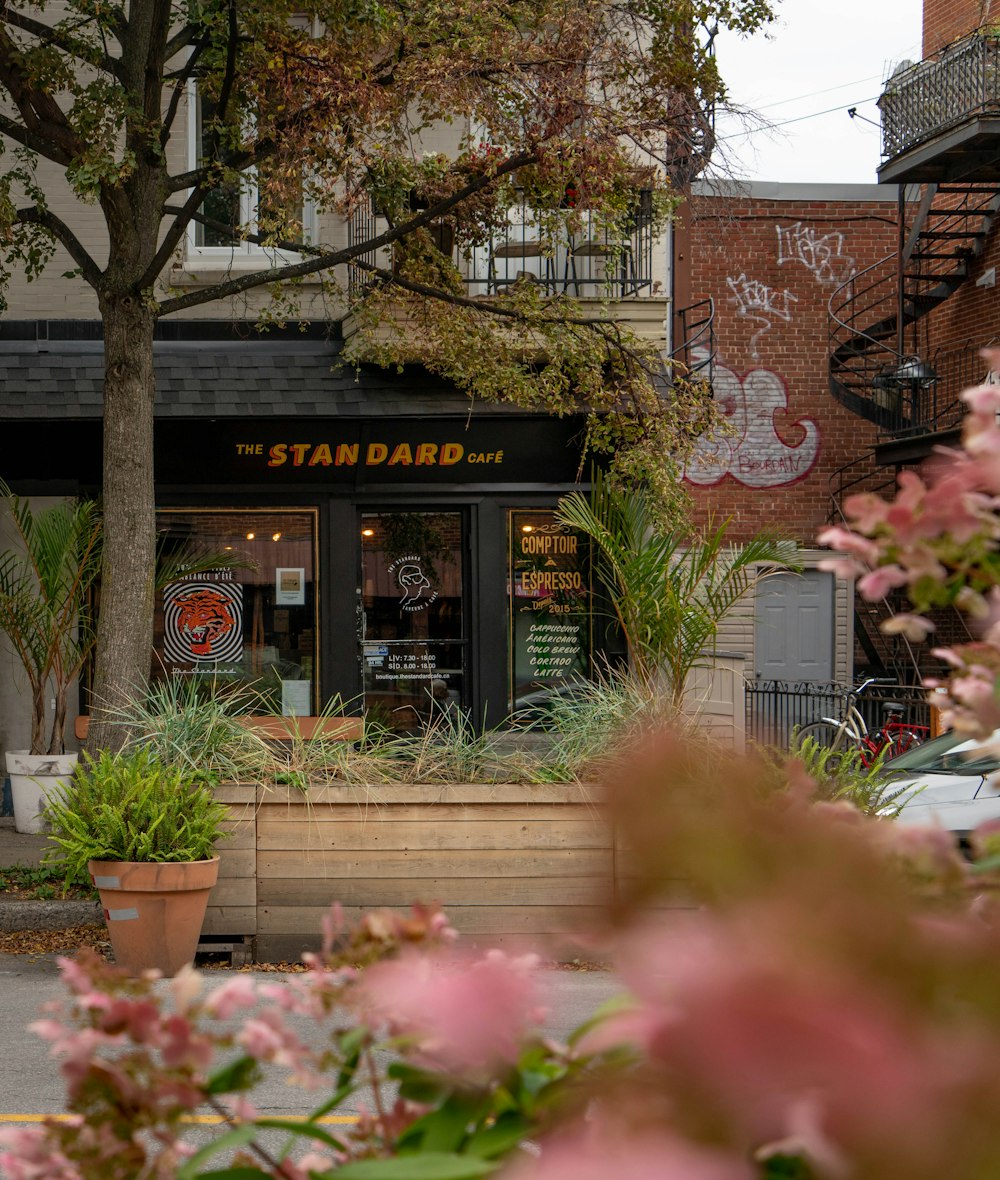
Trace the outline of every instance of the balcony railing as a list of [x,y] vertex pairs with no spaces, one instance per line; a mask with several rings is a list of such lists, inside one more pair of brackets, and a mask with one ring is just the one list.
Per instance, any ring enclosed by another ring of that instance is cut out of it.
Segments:
[[[576,298],[621,299],[635,297],[666,297],[663,276],[654,277],[654,237],[651,190],[638,191],[632,219],[624,231],[613,234],[601,220],[584,209],[568,210],[555,229],[550,218],[541,219],[525,200],[509,208],[505,231],[484,245],[465,251],[456,248],[451,227],[446,224],[430,226],[435,246],[455,262],[471,296],[490,296],[505,292],[515,283],[533,283],[545,294],[564,294]],[[392,271],[394,262],[391,246],[361,256],[349,275],[353,291],[372,281],[372,267]],[[359,242],[386,230],[388,222],[369,206],[354,216],[349,226],[349,240]]]
[[1000,39],[976,33],[945,48],[936,59],[929,59],[898,71],[890,78],[878,103],[882,115],[883,157],[892,158],[979,114],[1000,113]]

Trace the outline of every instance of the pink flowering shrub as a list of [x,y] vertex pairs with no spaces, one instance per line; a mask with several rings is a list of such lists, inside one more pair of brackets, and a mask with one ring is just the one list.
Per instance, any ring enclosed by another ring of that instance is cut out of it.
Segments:
[[[1000,385],[989,384],[966,390],[961,397],[969,408],[963,421],[960,450],[940,448],[921,472],[901,471],[896,495],[891,501],[872,494],[848,496],[843,507],[849,527],[829,528],[819,535],[820,542],[845,554],[823,564],[843,577],[856,578],[858,591],[869,600],[881,599],[892,589],[903,588],[914,610],[897,615],[882,627],[921,642],[934,632],[934,625],[925,615],[935,607],[953,606],[966,613],[980,637],[977,642],[936,649],[934,653],[953,670],[940,703],[945,706],[945,724],[983,735],[1000,726],[1000,707],[996,687],[1000,658]],[[1000,350],[983,350],[991,370],[1000,369]]]
[[[379,910],[348,931],[334,909],[326,926],[324,951],[284,982],[238,974],[212,989],[190,968],[168,983],[130,979],[89,952],[61,963],[68,996],[33,1027],[50,1042],[66,1081],[69,1121],[0,1131],[0,1166],[9,1180],[135,1179],[445,1180],[494,1174],[504,1180],[888,1180],[980,1180],[1000,1173],[1000,909],[995,876],[963,861],[941,833],[904,830],[840,804],[817,803],[794,767],[782,781],[764,759],[722,759],[708,772],[701,752],[667,736],[614,776],[607,805],[617,831],[625,883],[592,945],[615,958],[626,997],[559,1045],[539,1036],[538,977],[534,959],[462,954],[441,914],[417,907],[409,916]],[[280,1070],[303,1089],[303,1122],[290,1129],[291,1146],[277,1154],[260,1135],[277,1124],[253,1110],[253,1088],[264,1070]],[[188,1115],[198,1110],[221,1115],[224,1125],[209,1145],[196,1150],[186,1141]],[[330,1129],[320,1118],[339,1107],[356,1108],[362,1086],[373,1096],[355,1125]],[[997,832],[983,831],[981,848],[996,855]]]

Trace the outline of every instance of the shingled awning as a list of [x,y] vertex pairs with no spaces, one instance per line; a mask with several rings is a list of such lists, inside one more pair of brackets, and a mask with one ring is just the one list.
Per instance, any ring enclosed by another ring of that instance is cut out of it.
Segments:
[[[202,338],[158,340],[155,345],[156,418],[414,416],[469,413],[470,399],[451,385],[420,370],[393,371],[366,366],[359,370],[341,360],[342,341],[283,335],[234,339],[232,325],[221,325],[216,339],[206,338],[204,322],[196,326]],[[28,325],[0,324],[0,420],[43,421],[94,420],[102,417],[103,345],[99,339],[66,339],[15,330]],[[517,407],[477,404],[476,414],[524,414]],[[100,325],[89,324],[89,334],[78,329],[75,335],[99,336]]]

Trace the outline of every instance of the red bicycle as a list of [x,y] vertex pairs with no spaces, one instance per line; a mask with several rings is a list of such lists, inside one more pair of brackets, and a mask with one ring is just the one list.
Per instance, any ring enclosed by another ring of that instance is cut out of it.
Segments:
[[857,703],[858,698],[868,686],[879,681],[870,677],[860,685],[849,689],[844,695],[844,710],[841,718],[825,717],[801,728],[798,732],[799,739],[809,737],[819,745],[834,752],[854,749],[859,752],[862,765],[869,768],[880,757],[889,760],[920,744],[930,736],[929,727],[903,721],[908,708],[900,702],[888,701],[882,705],[883,721],[877,730],[870,731]]

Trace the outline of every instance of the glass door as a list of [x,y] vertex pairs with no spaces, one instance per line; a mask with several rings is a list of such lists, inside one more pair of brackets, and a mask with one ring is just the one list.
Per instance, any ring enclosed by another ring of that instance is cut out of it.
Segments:
[[397,730],[412,730],[467,704],[467,640],[464,602],[463,513],[405,511],[401,512],[365,512],[361,516],[360,644],[365,705],[370,715]]

